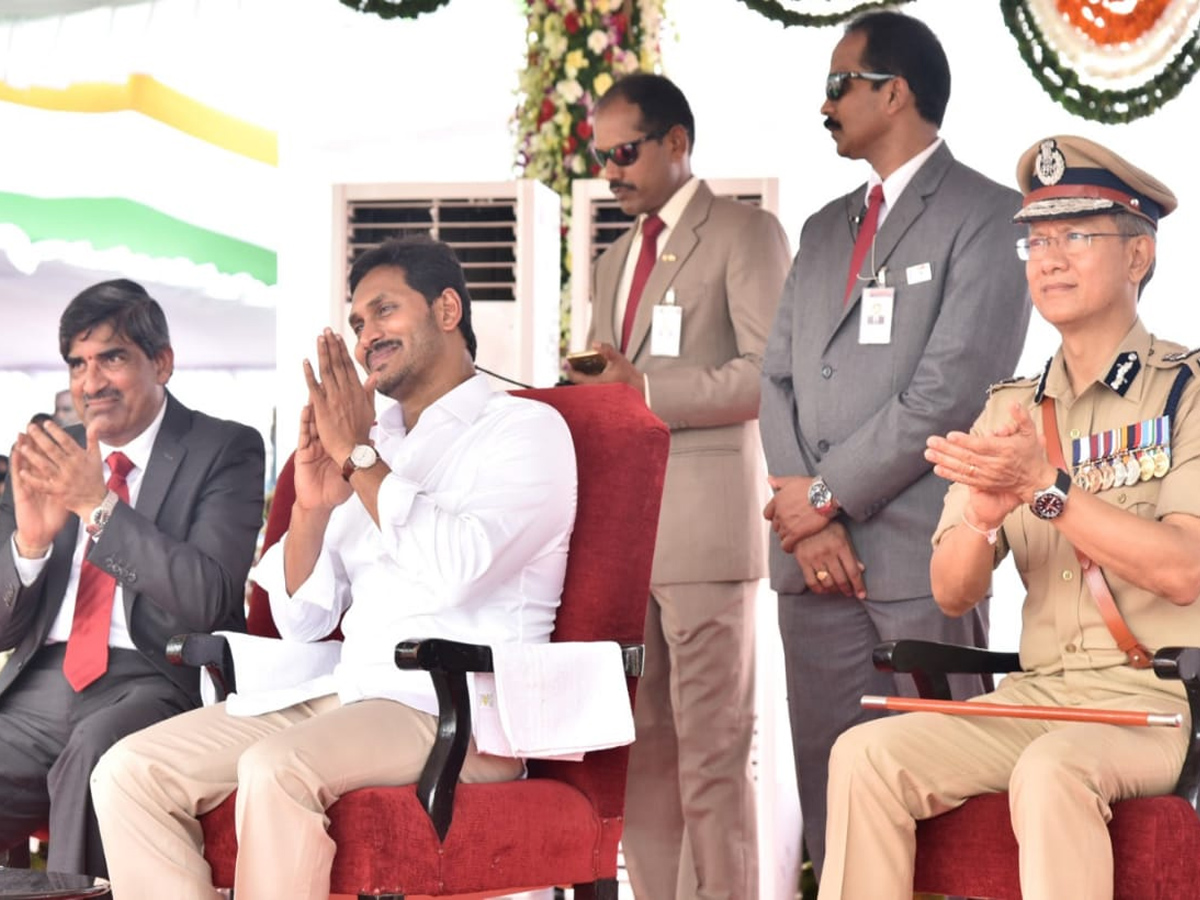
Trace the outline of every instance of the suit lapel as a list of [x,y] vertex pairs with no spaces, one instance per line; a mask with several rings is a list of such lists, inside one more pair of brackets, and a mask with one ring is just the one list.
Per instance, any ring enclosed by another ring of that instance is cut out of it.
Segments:
[[191,413],[168,392],[167,397],[167,409],[152,450],[149,462],[145,471],[135,507],[139,514],[152,521],[156,521],[168,491],[187,452],[182,439],[191,426]]
[[615,332],[614,320],[617,303],[617,293],[620,289],[621,277],[633,238],[632,226],[615,241],[597,264],[591,326],[592,339],[597,342],[608,343],[615,347],[619,347],[619,336]]
[[[886,266],[891,255],[909,229],[925,211],[928,197],[935,192],[953,162],[953,157],[944,141],[918,170],[904,190],[894,208],[890,209],[876,236],[874,248],[874,260],[875,272]],[[860,281],[842,310],[834,329],[835,333],[861,300],[863,289],[872,283],[868,281]],[[872,256],[868,251],[867,266],[871,264]],[[865,185],[861,193],[865,198]],[[889,279],[889,284],[898,283]]]
[[704,182],[700,182],[676,224],[672,229],[665,246],[659,248],[659,255],[648,279],[638,304],[626,354],[629,359],[633,359],[639,354],[651,331],[654,306],[661,303],[679,271],[695,250],[699,242],[697,231],[709,217],[714,197],[711,191]]

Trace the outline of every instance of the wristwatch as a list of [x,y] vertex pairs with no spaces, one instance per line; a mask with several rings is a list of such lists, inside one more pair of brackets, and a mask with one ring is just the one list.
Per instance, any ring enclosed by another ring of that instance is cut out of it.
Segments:
[[837,508],[831,491],[821,476],[817,476],[809,487],[807,496],[808,501],[815,511],[827,518],[831,518],[835,515]]
[[120,498],[113,490],[108,490],[102,502],[90,512],[86,529],[93,542],[98,541],[101,534],[108,522]]
[[373,446],[369,444],[361,444],[354,446],[349,456],[344,463],[341,472],[343,478],[348,481],[355,471],[372,467],[379,461],[379,455]]
[[1058,469],[1054,484],[1044,489],[1035,492],[1031,507],[1035,515],[1044,520],[1052,520],[1061,515],[1065,507],[1067,497],[1072,481],[1067,472]]

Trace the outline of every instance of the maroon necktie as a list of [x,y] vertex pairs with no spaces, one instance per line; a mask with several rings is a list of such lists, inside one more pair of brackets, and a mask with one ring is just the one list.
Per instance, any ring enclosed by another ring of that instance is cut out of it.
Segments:
[[[93,544],[89,538],[81,566],[72,627],[65,653],[63,667],[65,677],[76,691],[81,691],[105,673],[108,663],[108,645],[116,583],[111,575],[93,564],[86,557]],[[109,454],[107,461],[111,473],[106,487],[117,494],[123,502],[130,502],[126,478],[135,465],[120,451]]]
[[855,288],[861,268],[875,237],[883,196],[882,184],[877,184],[870,190],[867,206],[854,247],[844,297],[844,303],[848,302]]
[[639,300],[657,257],[657,238],[665,226],[663,220],[656,215],[651,215],[642,223],[642,242],[635,268],[623,319],[620,348],[621,353],[626,353]]

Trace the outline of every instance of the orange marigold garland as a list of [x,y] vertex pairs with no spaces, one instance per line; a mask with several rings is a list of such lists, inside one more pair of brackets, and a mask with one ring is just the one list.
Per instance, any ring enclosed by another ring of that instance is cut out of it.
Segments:
[[1131,6],[1126,2],[1113,2],[1109,0],[1057,0],[1056,6],[1063,16],[1074,26],[1098,44],[1132,43],[1148,32],[1163,15],[1169,5],[1168,0],[1138,0]]
[[1033,75],[1052,98],[1071,113],[1090,120],[1112,123],[1132,121],[1149,115],[1180,94],[1193,77],[1200,62],[1200,0],[1038,0],[1000,0],[1004,19]]

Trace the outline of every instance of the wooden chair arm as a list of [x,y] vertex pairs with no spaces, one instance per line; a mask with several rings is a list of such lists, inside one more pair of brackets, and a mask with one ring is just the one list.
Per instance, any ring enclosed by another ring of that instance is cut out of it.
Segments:
[[[417,783],[417,796],[431,820],[440,840],[444,841],[453,817],[454,795],[472,732],[470,702],[466,678],[467,672],[493,672],[492,649],[483,645],[468,644],[444,639],[424,639],[399,642],[394,653],[395,664],[402,670],[424,670],[430,672],[438,702],[438,729],[434,744]],[[645,649],[642,644],[622,645],[622,656],[627,677],[641,677]]]
[[1190,712],[1190,726],[1189,743],[1174,794],[1184,799],[1200,816],[1200,648],[1190,647],[1165,647],[1156,652],[1152,660],[1153,669],[1158,678],[1183,681]]
[[898,640],[877,645],[872,654],[873,664],[878,670],[911,674],[921,697],[949,700],[951,696],[947,674],[988,674],[1020,671],[1020,662],[1018,653],[991,651],[973,647],[918,640]]
[[203,667],[210,673],[218,702],[225,700],[230,693],[236,691],[236,681],[233,656],[228,641],[221,635],[195,633],[174,636],[168,641],[165,652],[166,659],[173,665]]

